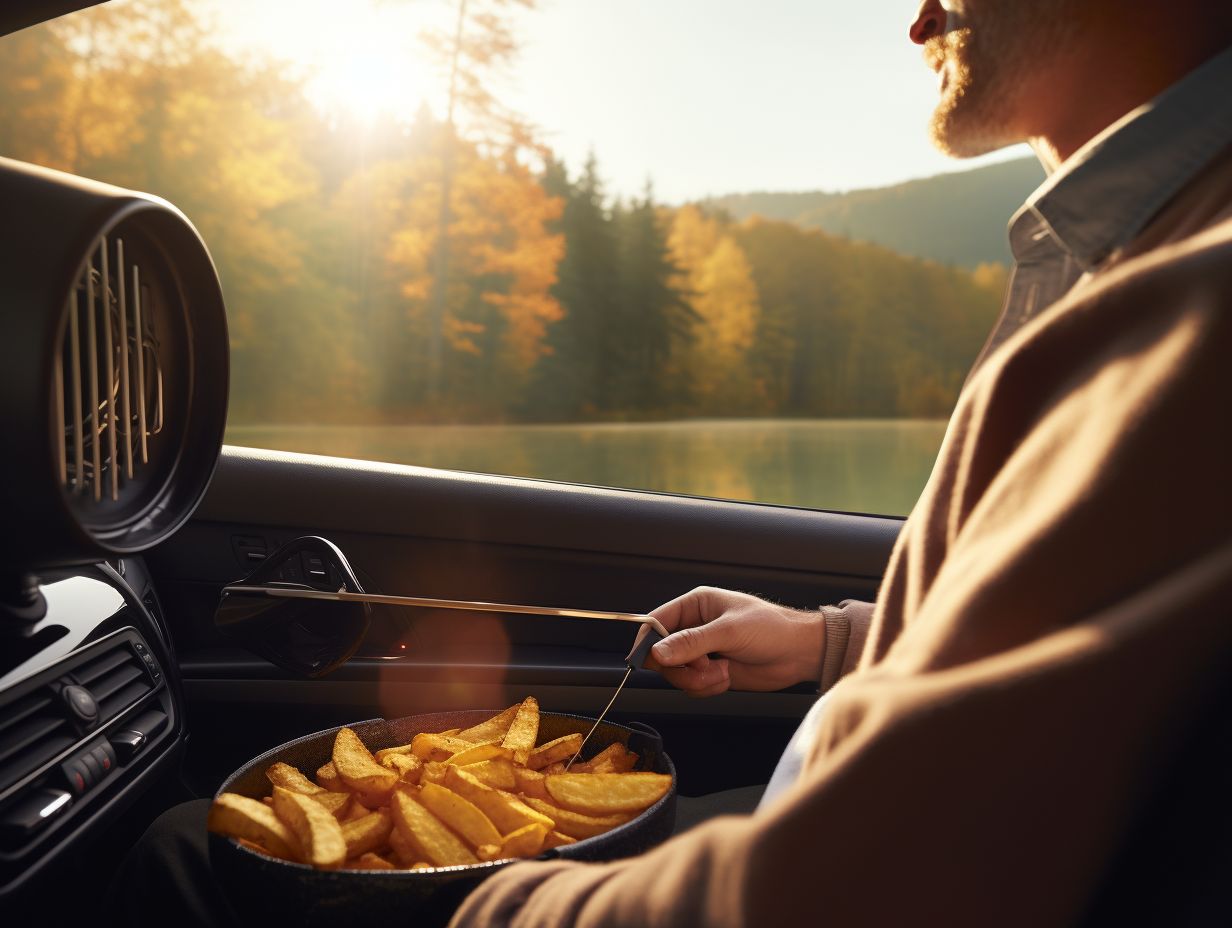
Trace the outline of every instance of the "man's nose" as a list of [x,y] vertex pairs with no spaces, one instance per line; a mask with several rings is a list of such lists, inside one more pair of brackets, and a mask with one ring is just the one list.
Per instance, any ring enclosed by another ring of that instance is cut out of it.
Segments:
[[940,0],[924,0],[909,31],[910,40],[918,45],[923,45],[928,40],[945,32],[947,15],[946,11],[941,5]]

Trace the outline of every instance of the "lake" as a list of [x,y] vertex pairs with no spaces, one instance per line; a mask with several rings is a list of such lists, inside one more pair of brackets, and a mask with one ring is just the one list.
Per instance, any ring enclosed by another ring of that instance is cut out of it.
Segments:
[[228,444],[409,464],[421,466],[824,509],[897,515],[908,513],[927,480],[946,427],[941,420],[692,420],[673,422],[622,424],[405,426],[230,426],[225,436]]

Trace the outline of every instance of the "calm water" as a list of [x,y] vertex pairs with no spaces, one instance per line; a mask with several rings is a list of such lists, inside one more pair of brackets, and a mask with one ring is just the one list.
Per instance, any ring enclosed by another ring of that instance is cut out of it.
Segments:
[[888,514],[907,514],[923,488],[944,433],[945,422],[929,420],[884,421],[816,420],[708,420],[665,423],[527,426],[388,426],[384,427],[234,426],[227,429],[226,440],[231,444],[470,471],[817,508]]

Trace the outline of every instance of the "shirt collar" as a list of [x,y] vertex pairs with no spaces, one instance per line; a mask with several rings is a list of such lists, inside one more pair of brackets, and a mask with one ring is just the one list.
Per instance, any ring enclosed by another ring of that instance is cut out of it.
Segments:
[[1212,58],[1151,101],[1134,110],[1093,138],[1044,181],[1010,221],[1010,243],[1016,259],[1021,262],[1045,239],[1070,255],[1084,271],[1092,270],[1116,250],[1130,244],[1149,220],[1218,154],[1232,143],[1232,51],[1231,47]]

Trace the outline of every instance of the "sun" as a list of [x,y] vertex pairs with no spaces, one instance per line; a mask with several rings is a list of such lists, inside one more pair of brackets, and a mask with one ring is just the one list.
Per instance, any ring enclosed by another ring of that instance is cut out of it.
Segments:
[[409,121],[424,103],[439,112],[445,93],[444,83],[419,38],[424,29],[437,26],[448,19],[450,3],[427,0],[351,0],[346,4],[325,0],[211,0],[221,28],[240,42],[286,63],[303,76],[308,97],[321,108],[369,124],[384,114]]

